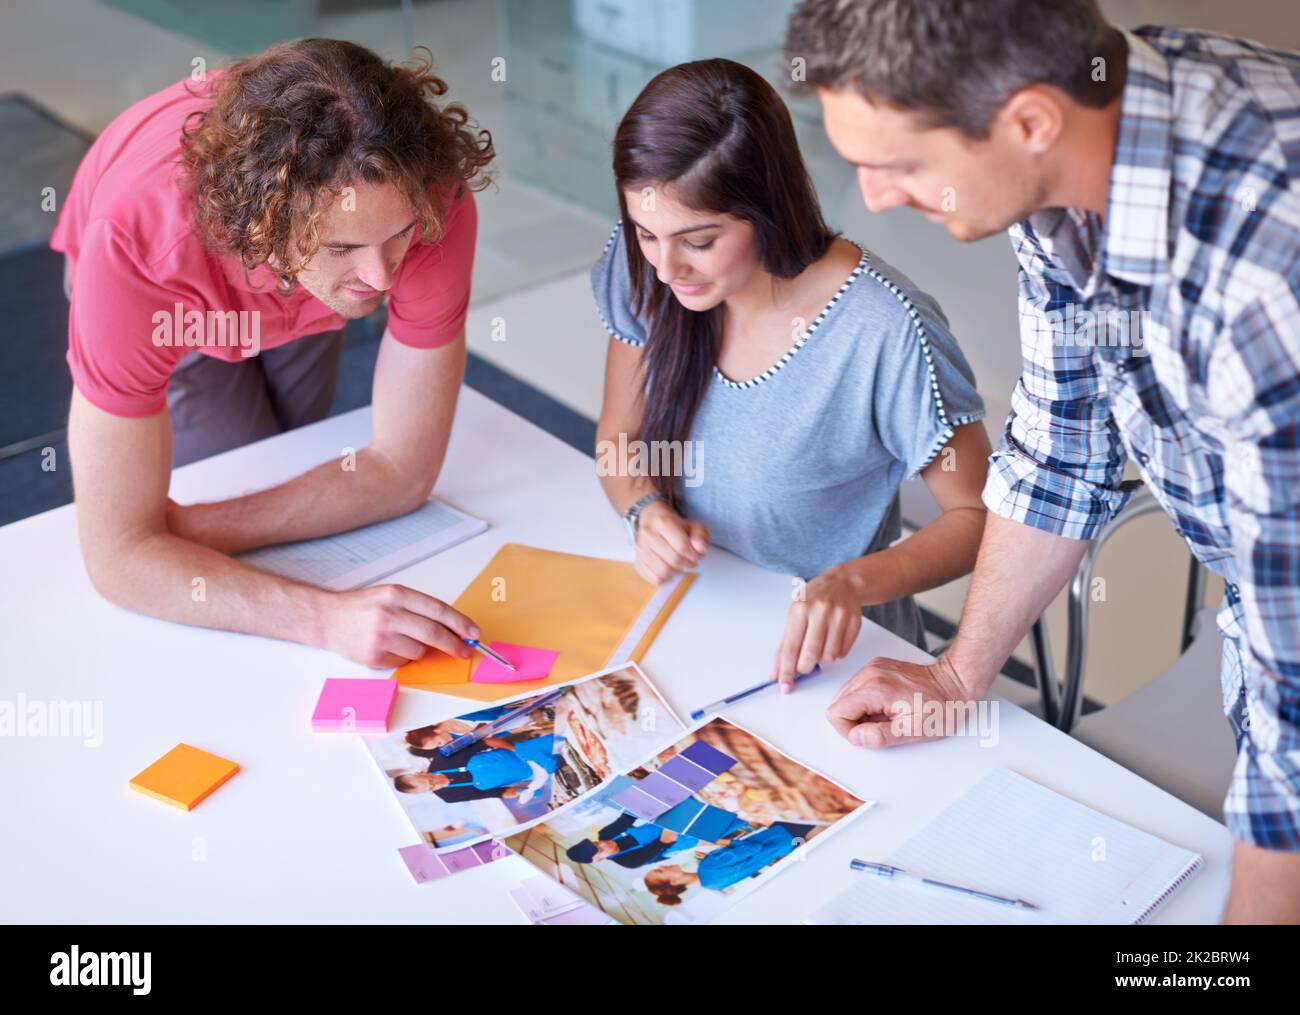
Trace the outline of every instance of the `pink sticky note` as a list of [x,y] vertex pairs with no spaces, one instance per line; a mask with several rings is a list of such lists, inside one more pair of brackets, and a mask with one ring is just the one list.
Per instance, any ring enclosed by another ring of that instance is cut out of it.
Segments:
[[489,643],[491,648],[516,667],[518,672],[513,672],[486,656],[480,659],[471,677],[471,683],[500,683],[542,680],[548,675],[558,655],[558,651],[517,645],[494,641]]
[[374,733],[387,731],[389,717],[399,682],[394,678],[383,679],[363,678],[329,678],[325,682],[312,717],[312,728],[317,731],[326,731]]

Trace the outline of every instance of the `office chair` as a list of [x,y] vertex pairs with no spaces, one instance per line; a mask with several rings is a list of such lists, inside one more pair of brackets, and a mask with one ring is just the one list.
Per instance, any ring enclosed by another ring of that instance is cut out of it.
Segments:
[[1190,560],[1178,659],[1165,671],[1122,700],[1081,717],[1086,667],[1090,604],[1089,591],[1096,562],[1108,539],[1133,520],[1163,510],[1145,488],[1092,541],[1072,580],[1068,592],[1067,648],[1064,679],[1057,683],[1050,671],[1051,657],[1047,655],[1047,682],[1057,693],[1056,725],[1082,742],[1214,818],[1222,821],[1222,806],[1236,758],[1234,738],[1222,708],[1219,676],[1222,642],[1215,623],[1215,607],[1204,607],[1205,571],[1193,555]]

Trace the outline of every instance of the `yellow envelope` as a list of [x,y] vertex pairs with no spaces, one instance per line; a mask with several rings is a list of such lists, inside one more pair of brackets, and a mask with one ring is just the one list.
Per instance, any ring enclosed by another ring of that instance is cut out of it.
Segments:
[[[520,544],[505,544],[452,605],[479,625],[484,643],[494,641],[557,650],[559,654],[546,680],[517,683],[474,684],[464,672],[465,664],[441,653],[407,664],[393,672],[401,685],[487,702],[526,692],[531,689],[569,681],[603,668],[649,605],[658,588],[641,580],[630,563],[545,550]],[[628,657],[638,662],[696,576],[688,573],[659,609]],[[482,657],[476,654],[470,665],[477,666]]]

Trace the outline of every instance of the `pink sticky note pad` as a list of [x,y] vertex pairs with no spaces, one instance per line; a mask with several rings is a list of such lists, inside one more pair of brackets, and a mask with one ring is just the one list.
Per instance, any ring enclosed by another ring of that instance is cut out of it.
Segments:
[[494,641],[489,643],[491,648],[513,664],[518,670],[514,673],[486,655],[480,659],[471,677],[471,683],[510,683],[544,679],[549,673],[558,655],[558,651],[517,645]]
[[388,731],[388,721],[398,686],[398,679],[344,678],[329,678],[325,682],[312,717],[312,728],[317,731],[377,733]]

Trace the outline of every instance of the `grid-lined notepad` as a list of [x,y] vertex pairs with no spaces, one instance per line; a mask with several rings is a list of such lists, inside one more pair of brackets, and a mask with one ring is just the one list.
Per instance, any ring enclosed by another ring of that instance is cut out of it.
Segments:
[[[1139,923],[1148,917],[1201,867],[1202,857],[1079,804],[1009,770],[997,768],[883,862],[929,878],[1036,904],[1041,911],[1031,912],[867,874],[845,874],[856,883],[813,914],[809,922],[823,924]],[[861,857],[879,863],[880,857]]]
[[240,554],[239,559],[253,567],[286,577],[336,591],[358,588],[453,546],[486,530],[487,523],[459,511],[440,501],[431,498],[420,509],[403,516],[327,537],[266,547]]

